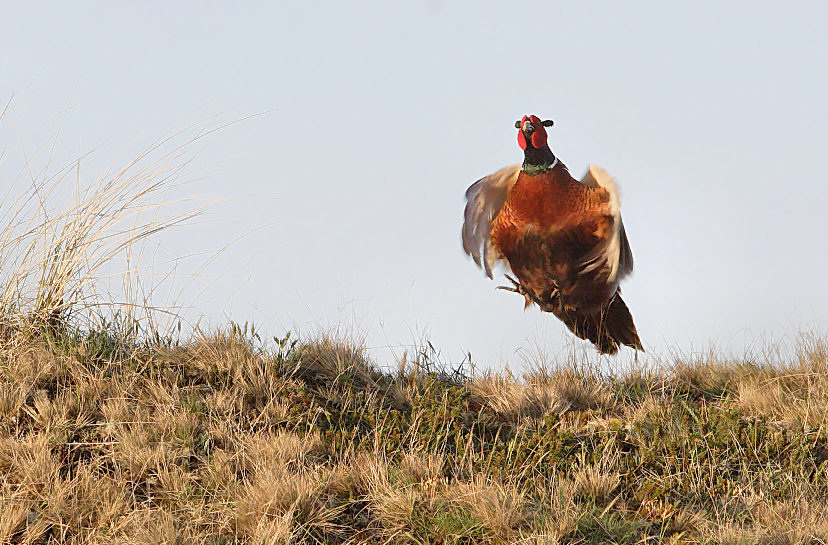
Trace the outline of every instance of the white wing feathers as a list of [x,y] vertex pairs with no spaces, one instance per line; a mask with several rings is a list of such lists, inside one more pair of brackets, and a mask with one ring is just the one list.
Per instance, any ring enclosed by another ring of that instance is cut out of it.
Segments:
[[583,263],[582,272],[588,272],[600,269],[607,269],[607,283],[614,283],[630,273],[633,268],[633,258],[620,213],[620,199],[614,179],[600,167],[591,164],[580,182],[591,187],[600,187],[606,190],[610,196],[609,204],[610,212],[613,218],[613,231],[606,243],[598,246],[594,251],[587,255]]
[[466,192],[466,202],[462,232],[462,239],[464,251],[472,257],[477,265],[481,267],[481,247],[482,249],[482,264],[487,275],[492,278],[492,267],[501,256],[493,246],[490,240],[492,222],[503,206],[520,173],[520,165],[513,165],[504,168],[488,176],[482,178],[470,186]]

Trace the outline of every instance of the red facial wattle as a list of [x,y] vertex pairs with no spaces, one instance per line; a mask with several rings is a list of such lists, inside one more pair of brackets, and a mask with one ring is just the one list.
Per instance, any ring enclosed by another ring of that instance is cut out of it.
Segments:
[[[530,138],[532,146],[536,149],[541,149],[546,145],[547,139],[547,134],[541,120],[534,115],[529,116],[523,116],[520,122],[521,128],[528,119],[534,128]],[[522,150],[526,150],[528,143],[523,130],[519,130],[518,135],[518,142]]]
[[547,138],[547,134],[541,120],[533,114],[529,118],[534,128],[534,130],[531,136],[532,145],[537,149],[543,148],[546,144]]

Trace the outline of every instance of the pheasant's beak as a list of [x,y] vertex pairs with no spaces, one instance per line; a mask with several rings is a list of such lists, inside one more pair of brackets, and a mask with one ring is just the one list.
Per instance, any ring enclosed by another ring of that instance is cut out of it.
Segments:
[[531,137],[531,136],[534,131],[534,127],[528,118],[523,124],[522,129],[522,130],[527,138]]

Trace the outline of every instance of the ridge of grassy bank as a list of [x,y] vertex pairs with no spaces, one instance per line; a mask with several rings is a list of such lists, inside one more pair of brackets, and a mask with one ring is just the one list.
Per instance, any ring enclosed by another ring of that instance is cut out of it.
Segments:
[[828,539],[828,431],[828,344],[819,339],[803,339],[796,360],[782,366],[717,361],[673,362],[658,370],[604,374],[572,365],[535,370],[521,377],[494,373],[470,377],[441,371],[426,360],[401,362],[394,373],[379,372],[358,346],[325,338],[280,341],[267,349],[247,329],[236,327],[187,342],[135,346],[106,331],[76,334],[20,329],[17,325],[3,328],[0,347],[0,541],[7,543],[86,542],[161,543],[821,543]]

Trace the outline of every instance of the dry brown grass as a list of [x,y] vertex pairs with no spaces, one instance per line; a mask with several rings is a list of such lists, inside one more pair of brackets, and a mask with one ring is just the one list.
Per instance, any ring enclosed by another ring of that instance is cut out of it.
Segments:
[[711,368],[603,377],[572,370],[534,372],[524,377],[489,374],[461,384],[414,371],[389,376],[376,371],[357,347],[327,339],[269,351],[236,326],[225,332],[176,346],[112,351],[110,357],[82,344],[67,352],[51,338],[8,332],[0,348],[0,423],[0,542],[145,543],[172,541],[194,543],[635,543],[643,539],[677,543],[813,543],[828,538],[824,498],[828,490],[828,439],[811,415],[824,414],[828,402],[823,343],[811,343],[787,368],[729,367],[726,381],[713,380]]
[[[172,199],[171,192],[174,188],[191,183],[198,173],[191,165],[192,155],[189,151],[193,144],[212,131],[194,125],[163,135],[121,165],[111,164],[101,176],[87,182],[84,168],[92,153],[56,167],[55,150],[60,133],[60,126],[48,138],[36,131],[5,155],[0,167],[4,167],[10,155],[20,158],[22,173],[0,172],[0,176],[11,182],[3,191],[0,209],[0,307],[3,320],[18,320],[16,327],[54,325],[69,317],[76,326],[121,328],[121,334],[165,331],[176,319],[174,296],[159,300],[153,295],[160,285],[171,280],[182,259],[164,265],[155,262],[147,243],[152,239],[200,214],[209,205],[190,199]],[[10,104],[0,115],[0,126],[9,123]]]

